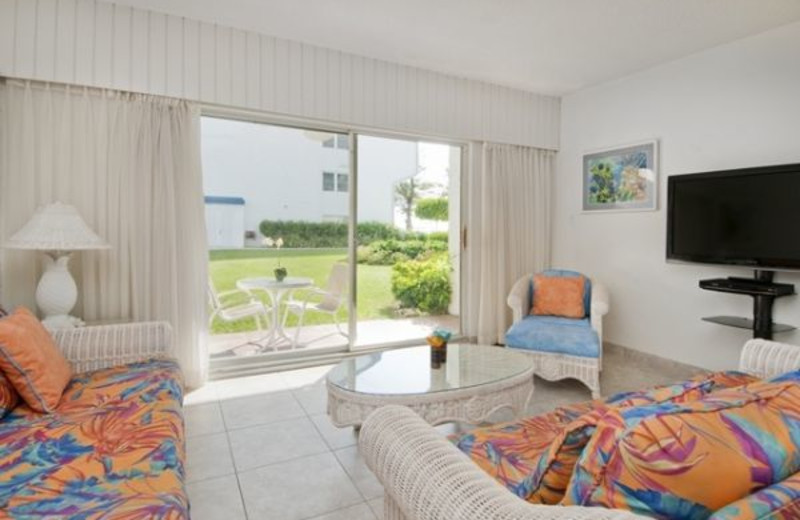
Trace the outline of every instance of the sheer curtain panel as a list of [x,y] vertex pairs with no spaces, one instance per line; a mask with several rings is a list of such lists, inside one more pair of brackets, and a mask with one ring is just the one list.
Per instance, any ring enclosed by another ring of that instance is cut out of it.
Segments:
[[[23,225],[38,206],[58,200],[76,206],[87,223],[112,246],[110,250],[78,253],[71,267],[79,285],[80,300],[76,312],[87,321],[166,320],[172,323],[175,347],[189,386],[202,384],[207,373],[205,288],[207,276],[207,256],[200,157],[199,109],[185,101],[115,91],[8,80],[0,88],[2,99],[0,118],[0,243]],[[6,306],[25,305],[35,309],[34,292],[41,269],[39,253],[2,250],[0,296]]]
[[549,266],[550,258],[551,230],[551,186],[556,153],[552,151],[520,146],[485,143],[480,149],[473,148],[469,185],[467,224],[469,231],[466,280],[468,300],[465,324],[467,335],[476,338],[481,343],[503,343],[505,332],[511,323],[510,311],[506,304],[507,295],[513,283],[524,274],[541,270]]

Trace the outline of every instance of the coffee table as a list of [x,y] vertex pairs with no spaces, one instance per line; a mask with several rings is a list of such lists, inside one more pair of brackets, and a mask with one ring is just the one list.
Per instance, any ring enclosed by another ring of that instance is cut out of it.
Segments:
[[447,360],[438,368],[432,368],[429,346],[410,347],[367,354],[343,360],[327,375],[328,413],[334,425],[341,427],[352,426],[359,427],[370,413],[381,406],[396,404],[409,407],[431,424],[438,424],[457,421],[472,424],[483,422],[494,410],[509,407],[517,417],[524,411],[533,393],[533,360],[530,356],[501,347],[470,344],[449,344],[447,348]]

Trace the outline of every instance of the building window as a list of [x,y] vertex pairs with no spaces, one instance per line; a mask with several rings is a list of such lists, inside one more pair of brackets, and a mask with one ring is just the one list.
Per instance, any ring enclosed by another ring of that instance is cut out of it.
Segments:
[[337,192],[348,192],[349,188],[349,179],[348,174],[342,173],[337,173]]
[[330,192],[335,191],[336,177],[334,173],[330,172],[323,172],[323,191]]
[[338,149],[341,150],[349,150],[349,138],[347,134],[337,134],[321,142],[324,148]]

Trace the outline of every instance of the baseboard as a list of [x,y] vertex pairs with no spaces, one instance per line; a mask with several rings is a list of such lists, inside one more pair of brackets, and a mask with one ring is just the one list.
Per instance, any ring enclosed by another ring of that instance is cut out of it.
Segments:
[[634,349],[617,344],[605,341],[604,344],[604,355],[608,354],[620,356],[633,360],[646,366],[651,366],[654,368],[663,368],[688,371],[707,372],[703,368],[666,358],[653,354]]

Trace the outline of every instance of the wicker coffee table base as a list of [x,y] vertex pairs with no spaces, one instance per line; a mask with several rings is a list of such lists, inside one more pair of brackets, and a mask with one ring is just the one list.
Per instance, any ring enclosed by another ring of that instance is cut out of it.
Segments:
[[338,427],[354,426],[358,428],[374,410],[387,405],[401,405],[410,408],[429,423],[435,425],[450,422],[460,422],[475,424],[483,422],[494,412],[503,408],[510,408],[516,417],[520,416],[525,410],[533,394],[533,368],[512,377],[490,383],[454,390],[446,390],[422,394],[396,395],[380,395],[355,392],[342,389],[328,381],[327,385],[328,395],[327,409],[332,423]]

